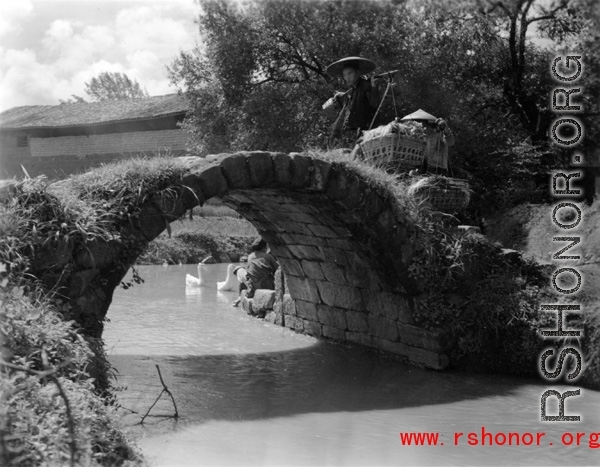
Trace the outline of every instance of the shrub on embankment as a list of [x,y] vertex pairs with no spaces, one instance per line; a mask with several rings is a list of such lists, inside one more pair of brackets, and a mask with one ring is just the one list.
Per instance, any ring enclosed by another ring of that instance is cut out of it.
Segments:
[[[452,366],[456,368],[494,373],[530,375],[539,375],[540,355],[547,348],[559,349],[553,355],[558,355],[563,346],[576,346],[581,350],[583,358],[582,372],[577,384],[600,389],[600,319],[591,299],[582,307],[583,313],[578,316],[569,316],[567,329],[581,329],[583,338],[577,343],[564,339],[542,338],[539,332],[543,329],[551,330],[557,327],[556,316],[541,311],[541,304],[572,304],[574,300],[557,296],[550,285],[551,268],[543,266],[513,250],[506,251],[480,234],[471,232],[462,233],[454,229],[432,228],[431,219],[420,224],[429,227],[421,230],[420,246],[411,264],[411,275],[422,284],[423,293],[416,299],[414,321],[424,328],[443,328]],[[565,366],[570,370],[563,372],[561,378],[575,368],[571,359]],[[547,369],[556,367],[555,359],[551,357],[546,363]],[[563,284],[567,288],[572,288],[575,284]]]
[[[110,378],[111,369],[106,359],[102,342],[83,335],[73,322],[64,319],[70,311],[65,297],[61,296],[62,286],[72,267],[73,257],[62,252],[85,247],[86,242],[96,239],[110,241],[121,238],[120,222],[135,216],[137,207],[148,197],[173,185],[186,172],[174,159],[130,160],[73,177],[51,187],[43,178],[28,179],[14,185],[11,191],[3,193],[4,201],[0,206],[0,298],[2,309],[0,336],[2,346],[0,416],[0,464],[5,465],[120,465],[127,461],[138,462],[139,457],[119,426]],[[34,265],[45,258],[43,252],[50,253],[52,261]]]
[[[141,463],[139,455],[120,427],[108,379],[110,371],[101,342],[81,335],[73,324],[62,319],[67,305],[48,291],[29,273],[29,258],[25,255],[27,234],[26,224],[34,219],[23,219],[13,206],[0,206],[0,234],[2,239],[0,253],[0,464],[4,466],[31,465],[86,465],[111,466],[124,464],[133,465]],[[101,367],[91,368],[92,362]]]

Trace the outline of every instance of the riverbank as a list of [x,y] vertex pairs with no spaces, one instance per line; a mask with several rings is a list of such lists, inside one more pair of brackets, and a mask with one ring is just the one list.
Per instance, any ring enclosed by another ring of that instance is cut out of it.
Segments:
[[209,257],[213,258],[215,262],[226,263],[239,261],[250,252],[250,246],[253,240],[258,236],[258,232],[252,224],[239,216],[237,212],[223,205],[218,201],[211,200],[204,206],[196,208],[192,211],[191,216],[187,216],[171,224],[169,228],[150,243],[142,255],[137,259],[137,264],[188,264],[197,263]]

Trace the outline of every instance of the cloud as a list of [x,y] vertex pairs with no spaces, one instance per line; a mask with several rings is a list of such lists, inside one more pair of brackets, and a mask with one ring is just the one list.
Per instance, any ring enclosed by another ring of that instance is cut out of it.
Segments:
[[10,34],[14,34],[19,32],[22,30],[20,22],[31,14],[33,10],[32,2],[28,0],[21,0],[14,2],[5,2],[7,1],[0,2],[0,39]]
[[66,100],[73,94],[88,98],[84,91],[84,83],[103,71],[122,72],[136,80],[153,96],[176,91],[170,84],[166,68],[180,51],[193,48],[197,33],[193,20],[198,8],[191,0],[160,3],[151,1],[128,3],[129,7],[120,10],[109,21],[102,24],[90,24],[83,19],[58,15],[46,22],[45,30],[40,40],[30,49],[0,49],[0,111],[19,105],[59,104],[59,100]]

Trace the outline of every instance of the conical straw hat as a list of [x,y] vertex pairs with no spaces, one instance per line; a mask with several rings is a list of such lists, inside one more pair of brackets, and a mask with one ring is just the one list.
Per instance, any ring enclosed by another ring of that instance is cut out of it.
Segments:
[[376,64],[371,60],[355,56],[351,57],[347,57],[337,61],[331,64],[326,68],[326,72],[331,76],[336,77],[341,77],[343,73],[343,69],[346,67],[352,67],[357,69],[362,76],[371,72],[376,69]]
[[404,116],[401,120],[423,120],[428,121],[435,122],[436,118],[436,117],[428,113],[421,109],[418,109],[418,110],[408,115]]

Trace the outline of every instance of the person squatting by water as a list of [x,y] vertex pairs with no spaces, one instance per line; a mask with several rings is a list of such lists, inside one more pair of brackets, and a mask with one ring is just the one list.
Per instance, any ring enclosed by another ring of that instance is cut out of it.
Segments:
[[[441,118],[438,118],[420,109],[402,118],[403,121],[412,120],[422,124],[425,131],[425,141],[426,143],[423,162],[419,168],[418,173],[423,174],[427,173],[448,176],[450,171],[448,148],[455,144],[455,139],[452,131],[445,120]],[[416,175],[417,171],[411,171],[411,175]]]
[[[275,290],[275,285],[274,280],[276,272],[279,266],[277,261],[273,255],[269,252],[267,242],[259,236],[251,245],[252,252],[248,257],[246,268],[240,266],[235,269],[234,273],[240,282],[239,291],[241,297],[242,293],[246,298],[253,298],[256,290],[261,289]],[[241,298],[233,302],[233,306],[238,306]]]
[[359,57],[346,57],[329,65],[326,70],[327,74],[335,78],[343,78],[344,82],[349,89],[345,92],[338,92],[323,105],[323,109],[329,113],[339,111],[331,130],[330,147],[335,139],[344,147],[353,147],[361,131],[369,129],[381,99],[379,90],[377,86],[377,80],[374,76],[369,79],[363,77],[375,70],[376,64],[370,60]]

